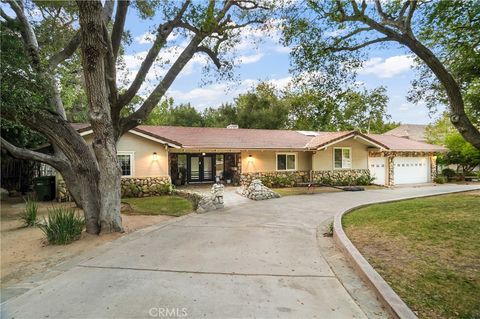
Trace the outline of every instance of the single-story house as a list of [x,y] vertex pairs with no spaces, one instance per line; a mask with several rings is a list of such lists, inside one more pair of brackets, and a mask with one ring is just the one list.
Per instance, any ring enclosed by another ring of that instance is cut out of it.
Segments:
[[[293,176],[298,181],[306,182],[319,179],[326,174],[335,177],[369,172],[375,178],[374,183],[389,186],[404,184],[432,182],[436,173],[436,154],[445,151],[442,147],[391,135],[365,134],[354,131],[330,132],[254,129],[242,129],[232,125],[226,128],[155,126],[140,125],[122,136],[118,143],[118,155],[124,179],[139,181],[150,179],[171,180],[175,183],[195,183],[212,182],[219,179],[227,181],[233,180],[241,184],[247,184],[254,178],[268,176]],[[74,124],[79,133],[90,143],[92,132],[88,124]]]

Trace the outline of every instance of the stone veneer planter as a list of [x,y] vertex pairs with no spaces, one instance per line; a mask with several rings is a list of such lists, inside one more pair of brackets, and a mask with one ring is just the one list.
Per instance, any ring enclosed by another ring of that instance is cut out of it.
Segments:
[[[130,178],[121,178],[121,187],[122,197],[144,197],[162,195],[167,194],[171,192],[170,176],[163,176],[159,177]],[[63,179],[59,179],[57,183],[57,192],[56,197],[58,202],[64,202],[73,200],[70,195]]]
[[240,176],[240,186],[249,186],[253,180],[257,179],[261,179],[265,177],[277,177],[292,178],[296,183],[309,182],[310,180],[310,171],[271,171],[267,172],[262,172],[242,173]]
[[370,171],[367,169],[340,169],[336,170],[326,170],[312,171],[312,182],[318,182],[324,180],[335,181],[350,180],[354,180],[360,177],[366,176],[370,176]]

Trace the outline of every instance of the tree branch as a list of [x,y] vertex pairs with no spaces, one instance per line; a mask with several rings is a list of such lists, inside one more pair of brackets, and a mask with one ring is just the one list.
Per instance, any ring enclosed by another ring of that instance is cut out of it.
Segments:
[[350,51],[355,51],[373,44],[378,43],[390,41],[391,41],[395,40],[392,38],[387,36],[387,37],[378,38],[373,40],[371,40],[355,46],[337,47],[328,47],[325,49],[331,52]]
[[15,22],[16,19],[11,17],[6,14],[2,8],[0,8],[0,16],[8,22],[11,23]]
[[33,29],[27,18],[24,13],[24,8],[23,3],[16,0],[12,0],[8,2],[15,13],[22,27],[21,30],[21,34],[25,44],[28,54],[31,58],[32,64],[35,68],[38,68],[40,63],[39,50],[38,42]]
[[215,52],[209,48],[204,46],[200,46],[197,48],[197,52],[202,52],[208,55],[217,68],[220,69],[221,67],[221,63],[218,57],[218,53]]
[[121,134],[123,134],[141,123],[158,103],[178,75],[194,55],[203,38],[195,36],[179,56],[167,72],[159,84],[158,84],[139,109],[134,112],[127,117],[121,120]]
[[417,6],[417,1],[415,0],[409,0],[410,4],[410,9],[409,9],[407,17],[405,21],[405,28],[408,34],[412,36],[413,36],[413,33],[411,27],[411,21],[412,19]]
[[157,35],[155,40],[146,57],[142,63],[132,83],[125,93],[120,95],[116,107],[118,111],[130,102],[137,93],[145,79],[147,74],[152,66],[161,49],[165,44],[169,35],[173,31],[173,27],[179,23],[185,11],[190,4],[190,0],[186,0],[179,12],[174,19],[161,25],[157,29]]
[[57,158],[53,156],[46,154],[15,146],[4,139],[4,138],[0,137],[0,143],[1,147],[5,149],[9,152],[16,158],[27,160],[32,160],[44,163],[49,165],[59,170],[64,167],[68,166],[68,163]]
[[117,8],[115,16],[115,20],[113,26],[111,38],[113,52],[114,60],[117,60],[118,53],[120,46],[125,24],[128,7],[130,3],[128,0],[123,1],[119,1],[117,4]]
[[57,67],[60,63],[71,57],[78,47],[80,43],[80,32],[78,31],[66,45],[63,49],[52,56],[49,60],[49,64],[51,69],[53,69]]

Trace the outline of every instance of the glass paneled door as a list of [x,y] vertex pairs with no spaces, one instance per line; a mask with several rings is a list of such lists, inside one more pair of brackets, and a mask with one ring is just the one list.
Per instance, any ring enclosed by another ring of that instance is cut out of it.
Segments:
[[193,182],[213,181],[215,176],[213,176],[215,161],[215,156],[211,154],[202,155],[198,154],[188,154],[188,181]]

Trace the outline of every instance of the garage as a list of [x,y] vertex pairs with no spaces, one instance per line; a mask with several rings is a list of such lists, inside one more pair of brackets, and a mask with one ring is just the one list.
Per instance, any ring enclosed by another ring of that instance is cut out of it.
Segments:
[[426,183],[429,182],[429,174],[430,170],[428,157],[394,157],[394,179],[395,185],[404,184]]
[[370,172],[371,175],[374,179],[373,184],[380,185],[386,185],[386,171],[387,167],[386,162],[386,158],[384,157],[369,157],[368,161],[368,165]]

